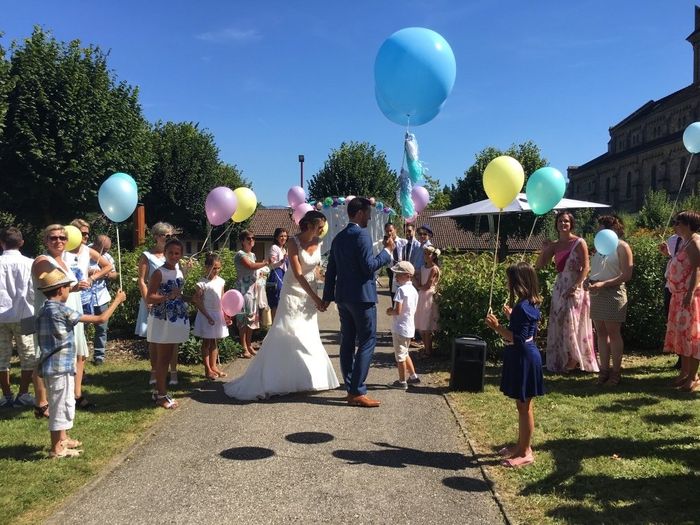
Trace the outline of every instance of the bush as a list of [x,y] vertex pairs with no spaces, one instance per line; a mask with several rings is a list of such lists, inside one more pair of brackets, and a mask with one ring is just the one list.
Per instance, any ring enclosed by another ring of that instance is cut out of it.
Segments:
[[[493,261],[492,254],[469,254],[442,257],[442,274],[439,286],[438,301],[440,317],[440,333],[438,339],[442,348],[450,348],[453,338],[474,333],[487,341],[491,358],[503,345],[502,339],[485,325],[484,318],[487,314]],[[663,296],[665,259],[658,251],[659,233],[640,230],[627,240],[632,249],[635,263],[633,277],[627,285],[628,297],[628,313],[623,335],[627,349],[632,350],[658,351],[664,339],[666,321],[663,312]],[[547,321],[551,300],[551,292],[556,276],[554,265],[549,265],[538,273],[543,302],[541,306],[542,318],[537,336],[537,344],[543,351],[546,347]],[[507,300],[507,291],[505,271],[508,265],[521,260],[522,255],[511,255],[498,264],[495,275],[492,308],[501,321],[506,322],[500,308]],[[525,260],[533,264],[535,256],[526,256]]]
[[[187,364],[202,364],[201,345],[201,339],[191,336],[187,341],[179,346],[179,362]],[[230,361],[243,352],[242,346],[229,337],[218,340],[219,359],[222,364]]]

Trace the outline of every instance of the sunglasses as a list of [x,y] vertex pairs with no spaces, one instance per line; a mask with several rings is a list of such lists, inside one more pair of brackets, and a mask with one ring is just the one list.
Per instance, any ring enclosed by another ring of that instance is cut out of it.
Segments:
[[67,237],[65,236],[50,236],[48,237],[49,241],[55,242],[58,241],[65,242],[67,241]]
[[89,232],[81,232],[82,237],[87,237],[89,236]]
[[255,237],[246,237],[245,240],[255,240]]

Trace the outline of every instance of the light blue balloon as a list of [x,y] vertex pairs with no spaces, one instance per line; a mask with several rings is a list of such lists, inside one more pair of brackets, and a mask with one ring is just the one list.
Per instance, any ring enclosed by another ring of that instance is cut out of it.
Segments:
[[608,256],[614,253],[618,246],[619,240],[617,235],[613,230],[607,229],[601,229],[596,235],[594,239],[594,244],[597,252],[604,256]]
[[114,222],[122,222],[130,217],[133,213],[136,207],[138,200],[138,195],[136,183],[130,176],[122,173],[118,173],[111,176],[104,181],[100,187],[98,194],[98,201],[103,212],[108,218]]
[[688,151],[692,154],[700,153],[700,122],[694,122],[688,126],[685,130],[683,134],[683,141],[684,145]]
[[379,49],[374,65],[375,85],[383,101],[398,115],[424,118],[443,104],[453,87],[456,75],[456,66],[454,54],[450,46],[442,36],[429,29],[417,27],[409,27],[396,32],[387,39]]
[[379,108],[386,118],[395,123],[404,126],[420,126],[434,119],[440,112],[444,106],[444,103],[439,106],[428,111],[419,113],[414,115],[404,114],[394,110],[389,103],[385,101],[375,85],[375,98]]
[[528,179],[526,186],[526,193],[529,206],[536,215],[543,215],[549,212],[557,205],[564,195],[566,190],[566,179],[559,170],[551,167],[543,167],[532,173]]

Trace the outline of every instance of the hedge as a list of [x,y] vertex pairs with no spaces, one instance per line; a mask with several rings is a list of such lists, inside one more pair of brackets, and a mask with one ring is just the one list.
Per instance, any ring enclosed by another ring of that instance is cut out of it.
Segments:
[[[484,320],[488,307],[493,254],[470,254],[447,255],[441,259],[442,274],[438,290],[438,302],[440,318],[440,329],[438,338],[441,348],[449,349],[454,338],[464,335],[475,334],[485,339],[488,343],[491,357],[503,346],[502,340],[485,325]],[[659,233],[639,231],[627,238],[634,255],[634,270],[632,280],[626,284],[629,298],[627,320],[623,328],[626,351],[660,352],[665,332],[666,321],[663,311],[663,289],[665,282],[664,273],[666,261],[657,248],[660,241]],[[547,321],[552,289],[556,275],[553,264],[538,272],[543,297],[542,320],[537,338],[538,344],[543,351],[546,345]],[[504,323],[501,307],[508,300],[505,273],[507,266],[522,259],[523,255],[511,255],[497,265],[494,283],[492,308]],[[535,255],[527,255],[523,259],[533,264]]]

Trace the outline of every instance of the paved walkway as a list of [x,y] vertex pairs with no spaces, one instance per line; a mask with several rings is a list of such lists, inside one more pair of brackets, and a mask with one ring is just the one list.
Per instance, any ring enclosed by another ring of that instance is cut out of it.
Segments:
[[[224,396],[220,383],[192,393],[192,399],[165,417],[153,434],[135,447],[115,469],[83,490],[49,521],[54,523],[115,524],[165,523],[356,523],[418,523],[422,524],[505,523],[502,516],[441,392],[427,381],[407,393],[385,387],[397,377],[389,337],[380,340],[369,377],[370,394],[382,401],[382,407],[374,409],[347,407],[341,390],[309,395],[288,396],[261,403],[236,403]],[[322,336],[338,373],[337,312],[333,307],[319,317]],[[382,295],[379,306],[379,333],[387,334],[390,324],[384,313],[389,297]],[[241,374],[249,361],[237,359],[228,369],[230,378]]]

